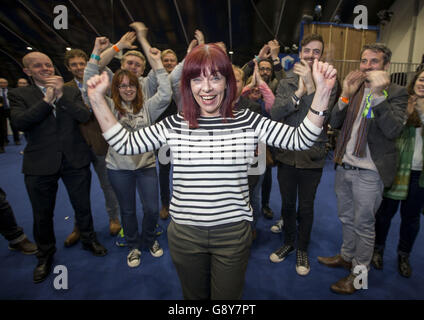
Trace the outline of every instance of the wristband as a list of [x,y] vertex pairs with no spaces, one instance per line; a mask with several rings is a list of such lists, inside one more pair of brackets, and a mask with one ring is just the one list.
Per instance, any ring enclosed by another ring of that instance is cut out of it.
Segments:
[[327,116],[328,112],[327,110],[323,111],[318,111],[314,109],[311,106],[309,109],[312,113],[317,115],[320,116]]
[[120,52],[120,49],[115,45],[113,45],[113,49],[117,52]]
[[295,104],[298,105],[300,104],[300,98],[297,97],[296,94],[293,94],[292,98],[295,100]]
[[259,58],[256,54],[254,58],[258,63],[260,59]]
[[340,99],[343,103],[348,104],[349,102],[349,98],[344,97],[340,96]]
[[100,56],[99,56],[95,54],[91,54],[90,58],[92,58],[98,61],[100,61]]

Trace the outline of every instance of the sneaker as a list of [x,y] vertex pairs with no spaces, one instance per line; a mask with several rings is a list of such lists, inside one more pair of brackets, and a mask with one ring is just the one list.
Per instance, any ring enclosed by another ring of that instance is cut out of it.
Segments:
[[116,240],[115,244],[119,247],[124,247],[128,245],[123,231],[123,228],[121,228],[121,229],[117,236],[116,235]]
[[128,266],[132,268],[137,267],[140,265],[140,259],[141,253],[138,249],[134,249],[132,250],[131,250],[127,257],[127,262]]
[[151,248],[150,247],[150,252],[153,257],[161,257],[163,254],[163,250],[160,246],[158,241],[156,239],[155,241]]
[[19,251],[24,254],[27,255],[31,255],[37,253],[38,250],[37,245],[28,240],[28,238],[24,238],[23,240],[15,244],[9,244],[8,248],[13,251]]
[[161,226],[158,224],[156,224],[156,228],[155,230],[156,236],[160,236],[163,232],[164,231],[162,227],[163,226]]
[[298,274],[302,276],[306,276],[310,271],[310,266],[307,252],[305,251],[297,250],[296,265],[296,271]]
[[281,233],[282,231],[282,230],[284,223],[283,218],[281,218],[270,228],[271,232],[276,233]]
[[284,245],[278,249],[270,255],[270,260],[275,263],[278,263],[283,261],[288,255],[294,251],[294,247],[289,245]]
[[274,214],[272,210],[269,206],[263,206],[262,208],[262,212],[265,218],[268,219],[272,219]]

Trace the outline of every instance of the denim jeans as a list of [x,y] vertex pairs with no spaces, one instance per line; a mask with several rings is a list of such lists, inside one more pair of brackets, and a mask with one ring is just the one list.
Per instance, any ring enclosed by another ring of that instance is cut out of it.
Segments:
[[307,251],[309,245],[313,222],[314,204],[315,195],[322,175],[322,168],[303,169],[281,163],[278,166],[278,179],[282,203],[282,207],[281,211],[284,222],[283,228],[284,232],[284,244],[296,247],[296,237],[298,238],[297,243],[297,248],[303,251]]
[[384,197],[382,203],[376,215],[376,241],[375,245],[379,250],[384,249],[387,236],[390,228],[391,220],[396,213],[399,207],[399,202],[401,206],[400,211],[401,218],[400,233],[398,248],[398,253],[400,254],[409,255],[419,231],[420,227],[420,217],[424,204],[424,188],[419,187],[419,178],[422,171],[411,171],[411,175],[409,185],[407,199],[405,200],[395,200]]
[[[151,247],[155,240],[155,229],[158,219],[159,214],[158,195],[158,179],[155,166],[151,168],[142,168],[135,170],[114,170],[108,169],[109,180],[114,190],[119,202],[121,217],[121,221],[127,242],[130,249],[147,249]],[[142,231],[140,236],[138,230],[138,222],[136,212],[136,190],[137,190],[143,209]]]

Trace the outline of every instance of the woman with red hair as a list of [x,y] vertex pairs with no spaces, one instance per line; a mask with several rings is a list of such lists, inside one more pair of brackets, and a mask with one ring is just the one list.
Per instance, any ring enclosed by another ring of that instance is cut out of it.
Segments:
[[330,65],[315,61],[313,74],[317,88],[310,112],[299,127],[292,127],[270,120],[248,110],[232,111],[236,96],[236,83],[231,63],[224,51],[214,44],[197,45],[186,57],[181,79],[182,113],[171,116],[154,125],[131,133],[119,124],[107,107],[103,97],[109,82],[106,73],[88,80],[88,95],[106,140],[119,154],[137,154],[157,149],[166,144],[170,145],[174,167],[173,176],[173,193],[169,211],[172,218],[168,228],[169,250],[180,280],[185,299],[241,299],[252,238],[251,226],[252,210],[249,201],[248,170],[250,165],[254,163],[254,154],[259,141],[275,147],[299,150],[310,148],[320,133],[331,90],[336,80],[336,70]]

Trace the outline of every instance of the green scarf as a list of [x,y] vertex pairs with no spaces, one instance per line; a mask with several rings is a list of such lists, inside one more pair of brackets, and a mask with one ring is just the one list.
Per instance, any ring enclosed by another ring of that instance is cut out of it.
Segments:
[[[416,127],[407,125],[402,132],[401,136],[397,139],[396,143],[397,149],[399,153],[399,164],[396,176],[393,183],[391,187],[385,190],[384,197],[396,200],[404,200],[407,198],[410,179],[411,169],[413,156],[414,152],[415,143]],[[419,181],[419,186],[424,188],[424,176],[423,174],[424,170],[422,170]],[[424,158],[424,147],[423,149],[423,160]]]

